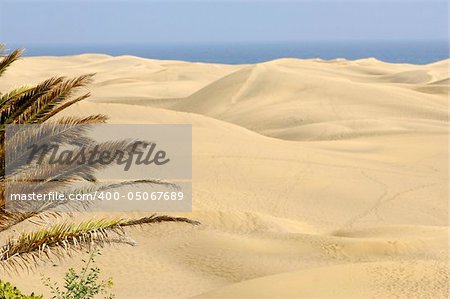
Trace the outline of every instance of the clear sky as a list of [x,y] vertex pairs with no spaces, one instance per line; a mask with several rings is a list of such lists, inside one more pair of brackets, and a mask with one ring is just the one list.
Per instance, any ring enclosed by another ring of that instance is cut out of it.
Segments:
[[311,0],[287,1],[216,1],[108,1],[104,0],[90,1],[40,1],[0,0],[0,42],[23,45],[41,43],[118,43],[207,42],[230,42],[336,40],[448,40],[448,1],[430,0],[414,1],[408,0],[382,1],[358,0],[351,1],[328,0],[315,1]]

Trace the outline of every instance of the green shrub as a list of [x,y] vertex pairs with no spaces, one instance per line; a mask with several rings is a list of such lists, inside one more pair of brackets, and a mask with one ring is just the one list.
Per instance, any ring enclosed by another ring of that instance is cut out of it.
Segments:
[[64,280],[64,290],[61,290],[57,284],[51,282],[50,278],[43,278],[45,286],[49,287],[54,299],[91,299],[100,294],[109,299],[114,298],[114,294],[108,293],[108,289],[112,289],[113,283],[111,278],[105,281],[99,281],[100,268],[93,266],[95,262],[94,256],[101,253],[97,252],[93,252],[87,261],[83,260],[85,265],[78,274],[72,267],[66,272]]
[[4,282],[0,281],[0,299],[41,299],[44,297],[34,295],[34,293],[28,296],[23,294],[15,287],[8,282]]

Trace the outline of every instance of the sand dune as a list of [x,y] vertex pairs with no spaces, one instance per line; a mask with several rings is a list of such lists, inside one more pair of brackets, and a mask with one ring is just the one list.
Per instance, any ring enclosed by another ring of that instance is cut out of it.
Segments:
[[[117,298],[159,298],[447,298],[448,290],[448,60],[427,65],[390,64],[373,59],[332,61],[284,59],[253,65],[234,66],[151,60],[127,56],[88,55],[26,58],[10,69],[0,82],[0,91],[25,83],[33,84],[56,73],[71,76],[93,72],[98,73],[91,89],[93,97],[68,109],[61,115],[109,114],[111,123],[191,123],[193,127],[193,212],[184,214],[203,223],[198,228],[183,224],[166,224],[129,229],[139,246],[114,245],[104,251],[98,262],[104,274],[115,277]],[[62,261],[44,262],[38,267],[38,273],[61,277],[68,267],[79,262],[79,257],[75,256]],[[6,277],[22,289],[45,292],[38,275],[24,272]]]
[[446,263],[438,264],[433,262],[417,260],[413,262],[360,263],[319,268],[279,274],[246,281],[222,288],[193,298],[199,299],[214,298],[246,298],[250,299],[265,298],[364,298],[446,298],[448,294],[447,283],[448,277],[446,273],[448,269]]
[[[358,74],[353,67],[349,73],[348,67],[353,63],[346,61],[344,66],[339,63],[322,65],[318,68],[317,63],[305,61],[293,63],[289,60],[280,60],[246,67],[212,83],[191,96],[181,100],[170,108],[178,110],[197,113],[234,123],[265,135],[282,139],[295,140],[339,139],[361,136],[420,131],[434,131],[447,128],[447,107],[446,98],[442,97],[438,98],[433,94],[418,93],[410,88],[411,84],[425,84],[436,79],[425,70],[405,71],[387,75],[369,77],[365,74]],[[408,86],[396,84],[388,86],[379,83],[402,83]]]

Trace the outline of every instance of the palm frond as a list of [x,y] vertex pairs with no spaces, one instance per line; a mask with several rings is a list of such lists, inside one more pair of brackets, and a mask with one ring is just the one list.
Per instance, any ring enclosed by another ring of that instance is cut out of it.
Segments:
[[27,86],[21,86],[23,87],[16,88],[4,94],[1,94],[0,99],[0,107],[11,98],[17,97],[22,94],[23,94],[31,89],[33,87]]
[[40,167],[36,167],[33,165],[28,166],[26,171],[21,171],[16,174],[10,174],[9,179],[13,181],[29,182],[30,181],[37,181],[43,184],[50,182],[66,182],[68,183],[81,180],[86,181],[96,181],[94,174],[95,172],[104,168],[109,167],[109,165],[104,163],[91,163],[81,161],[84,157],[79,153],[84,152],[91,152],[96,149],[100,152],[108,152],[113,153],[121,151],[125,156],[131,154],[133,142],[128,140],[121,140],[119,141],[109,141],[87,145],[86,147],[79,149],[73,149],[73,162],[68,165],[59,163],[55,164],[51,164],[44,161]]
[[[89,145],[95,142],[85,134],[96,124],[104,123],[108,118],[103,115],[93,115],[81,118],[71,117],[66,117],[61,119],[36,126],[18,127],[13,127],[8,133],[8,139],[5,146],[10,149],[14,149],[14,151],[8,151],[6,159],[7,163],[6,167],[11,171],[18,171],[28,164],[27,161],[31,153],[32,149],[29,145],[45,145],[49,146],[54,145],[61,145],[69,143],[83,145]],[[3,156],[0,152],[0,161]]]
[[[22,211],[26,209],[21,205],[22,212],[11,212],[11,209],[0,211],[0,232],[5,231],[18,224],[33,217],[38,220],[42,218],[46,218],[49,214],[56,215],[63,211],[68,212],[76,212],[88,210],[95,202],[85,201],[43,201],[39,202],[34,202],[32,207],[28,207],[28,211]],[[126,181],[113,184],[102,184],[98,183],[87,186],[76,188],[61,192],[64,198],[69,198],[69,193],[75,196],[79,194],[92,194],[96,192],[101,192],[126,186],[135,186],[141,184],[150,185],[162,185],[167,187],[178,188],[175,184],[155,179],[146,179],[142,180],[138,180]],[[6,204],[0,200],[0,206]]]
[[25,92],[12,97],[3,102],[0,108],[0,124],[3,126],[8,123],[12,123],[16,117],[17,117],[30,106],[37,101],[37,99],[49,93],[53,89],[60,85],[64,79],[63,77],[55,77],[48,79],[34,87],[29,89]]
[[86,98],[88,93],[74,100],[69,99],[79,88],[89,84],[92,80],[93,74],[89,74],[70,79],[66,79],[63,77],[53,77],[30,89],[24,93],[6,100],[0,107],[0,123],[3,127],[7,124],[14,123],[18,124],[41,123],[48,118],[51,113],[61,105],[69,105]]
[[52,109],[49,109],[47,113],[43,115],[40,119],[40,122],[44,122],[58,113],[74,104],[87,98],[91,96],[90,92],[85,94],[80,96],[74,99],[70,100],[68,100],[64,102],[58,106],[52,107]]
[[136,219],[124,219],[120,218],[93,220],[82,222],[77,224],[69,223],[63,223],[54,225],[48,228],[42,229],[32,232],[23,233],[16,238],[9,239],[4,246],[0,247],[0,266],[7,270],[14,270],[18,267],[25,268],[31,267],[44,258],[60,257],[65,254],[70,254],[70,250],[80,250],[86,247],[95,244],[102,246],[115,241],[120,241],[120,237],[126,236],[122,228],[126,227],[164,222],[182,222],[197,226],[199,222],[182,217],[160,216],[152,215],[152,216]]
[[67,107],[79,101],[88,97],[89,93],[86,94],[72,101],[65,102],[73,95],[75,90],[92,82],[93,74],[87,74],[68,80],[63,81],[55,88],[46,94],[39,98],[26,109],[19,117],[14,120],[14,123],[41,123],[50,117],[51,113],[61,105],[69,105]]
[[0,62],[0,76],[2,75],[11,64],[20,58],[23,52],[24,51],[20,49],[16,49],[11,53],[3,58]]
[[198,221],[187,218],[181,217],[174,217],[165,215],[161,215],[159,216],[155,214],[154,214],[150,216],[137,219],[131,219],[120,223],[120,226],[123,227],[141,225],[150,223],[171,222],[183,222],[194,225],[198,225],[202,224]]

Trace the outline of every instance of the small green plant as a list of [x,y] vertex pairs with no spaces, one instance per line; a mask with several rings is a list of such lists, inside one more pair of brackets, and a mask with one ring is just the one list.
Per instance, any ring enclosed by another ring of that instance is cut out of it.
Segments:
[[57,284],[51,282],[50,278],[43,277],[44,285],[50,288],[52,294],[54,299],[91,299],[98,295],[103,295],[105,299],[111,299],[116,297],[108,291],[113,287],[112,277],[105,281],[103,280],[99,281],[100,269],[94,265],[95,263],[95,256],[100,255],[100,251],[93,251],[90,255],[88,260],[82,260],[85,264],[85,265],[78,274],[72,267],[66,272],[64,280],[64,291]]
[[15,287],[8,282],[4,282],[0,281],[0,298],[3,299],[41,299],[44,297],[34,295],[34,293],[28,296],[23,294]]

